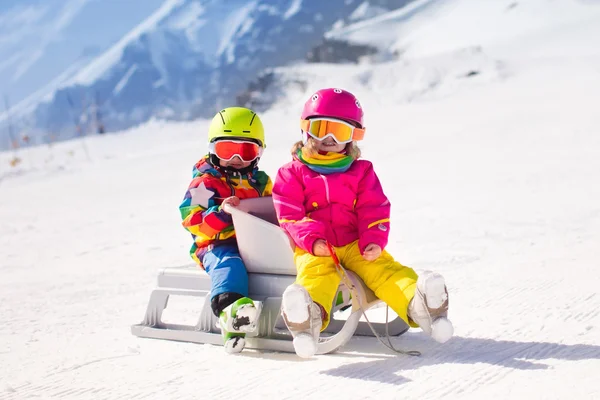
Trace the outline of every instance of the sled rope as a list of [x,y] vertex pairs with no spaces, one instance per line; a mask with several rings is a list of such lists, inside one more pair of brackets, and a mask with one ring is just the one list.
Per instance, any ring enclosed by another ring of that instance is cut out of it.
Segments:
[[336,269],[341,278],[343,283],[348,287],[353,297],[357,299],[359,306],[368,325],[375,337],[387,348],[399,354],[414,356],[420,356],[421,352],[414,350],[406,350],[398,349],[392,344],[390,335],[389,334],[389,307],[386,303],[386,315],[385,332],[387,340],[387,344],[376,331],[366,315],[366,309],[362,303],[361,296],[358,295],[357,290],[341,264],[332,245],[326,241],[328,249],[336,267]]

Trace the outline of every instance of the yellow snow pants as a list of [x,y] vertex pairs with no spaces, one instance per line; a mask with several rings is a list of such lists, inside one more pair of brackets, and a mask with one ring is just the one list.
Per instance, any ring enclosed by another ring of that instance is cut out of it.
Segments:
[[[336,253],[343,267],[357,274],[363,281],[367,287],[371,289],[378,298],[384,302],[405,321],[409,323],[407,315],[408,304],[415,295],[417,275],[413,269],[402,265],[393,258],[385,249],[379,258],[373,261],[366,261],[360,253],[357,240],[345,246],[335,248]],[[341,280],[332,257],[328,256],[323,257],[315,256],[296,247],[294,258],[297,269],[296,283],[305,287],[313,301],[320,304],[328,314],[323,322],[322,331],[326,328],[330,319],[330,313],[334,298]],[[412,322],[410,326],[416,326]]]

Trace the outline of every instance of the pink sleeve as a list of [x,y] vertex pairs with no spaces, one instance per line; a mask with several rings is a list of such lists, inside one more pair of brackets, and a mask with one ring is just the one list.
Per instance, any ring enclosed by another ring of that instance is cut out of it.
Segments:
[[383,249],[387,246],[390,226],[389,222],[391,205],[383,190],[379,180],[370,162],[364,161],[366,164],[364,174],[359,184],[358,196],[355,208],[358,216],[359,226],[359,247],[362,253],[367,245],[371,243],[375,243]]
[[312,254],[313,245],[316,240],[325,238],[325,227],[321,222],[315,221],[306,216],[304,205],[304,195],[303,186],[300,179],[296,175],[292,165],[288,164],[280,168],[277,174],[273,188],[272,197],[280,226],[287,231],[297,246]]

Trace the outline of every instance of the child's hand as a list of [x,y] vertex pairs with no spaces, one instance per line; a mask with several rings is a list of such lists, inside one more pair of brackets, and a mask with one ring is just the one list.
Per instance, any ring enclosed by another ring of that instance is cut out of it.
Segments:
[[221,204],[221,209],[225,211],[225,212],[229,214],[225,208],[225,205],[233,206],[234,207],[239,205],[240,203],[240,199],[236,196],[231,196],[224,199]]
[[378,245],[373,243],[369,243],[366,247],[363,253],[363,258],[368,261],[373,261],[377,259],[381,255],[382,251],[381,247]]
[[331,255],[331,254],[327,245],[326,241],[322,239],[318,239],[314,242],[313,247],[313,255],[322,257]]

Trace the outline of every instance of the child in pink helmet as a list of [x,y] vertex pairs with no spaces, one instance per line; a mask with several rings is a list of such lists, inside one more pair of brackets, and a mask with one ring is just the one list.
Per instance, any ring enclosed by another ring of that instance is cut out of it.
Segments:
[[329,248],[331,247],[343,266],[357,274],[372,291],[412,327],[418,326],[440,343],[447,341],[453,334],[452,323],[447,319],[448,295],[443,276],[428,271],[418,276],[414,270],[399,263],[385,250],[388,240],[390,224],[390,203],[383,190],[371,162],[360,159],[360,151],[355,142],[364,136],[363,111],[359,102],[354,95],[344,90],[331,88],[318,90],[306,103],[301,116],[302,140],[295,144],[292,150],[293,160],[279,169],[273,188],[273,198],[280,225],[286,230],[296,245],[294,258],[297,268],[297,281],[285,290],[282,300],[282,316],[294,338],[293,343],[297,354],[302,357],[311,357],[316,353],[319,334],[329,323],[332,305],[341,279]]

